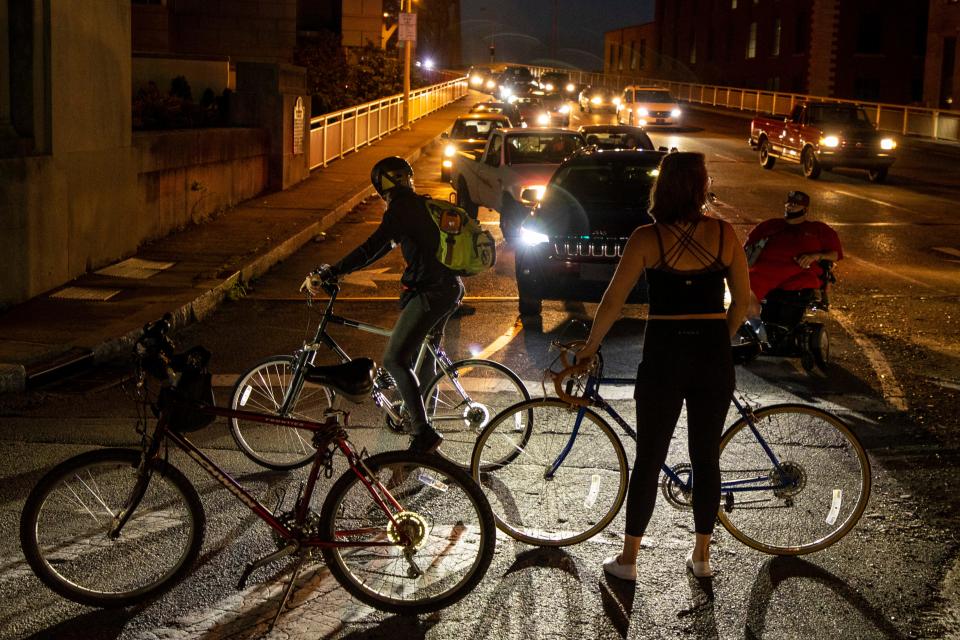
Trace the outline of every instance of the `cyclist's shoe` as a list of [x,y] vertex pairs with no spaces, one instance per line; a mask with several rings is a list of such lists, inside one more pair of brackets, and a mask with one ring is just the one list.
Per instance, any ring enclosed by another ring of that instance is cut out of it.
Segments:
[[687,555],[686,564],[687,568],[698,578],[710,578],[714,577],[715,573],[710,564],[709,560],[705,561],[695,561],[693,558],[693,550],[690,550]]
[[619,562],[620,556],[617,554],[604,559],[602,566],[605,573],[620,579],[630,581],[637,581],[637,569],[635,563],[624,565]]
[[433,453],[440,447],[443,441],[443,437],[440,433],[429,427],[421,430],[413,437],[409,448],[414,451],[425,453]]

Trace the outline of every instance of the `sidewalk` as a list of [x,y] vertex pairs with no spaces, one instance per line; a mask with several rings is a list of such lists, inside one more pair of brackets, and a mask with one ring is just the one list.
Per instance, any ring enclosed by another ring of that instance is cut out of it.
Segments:
[[[307,180],[289,190],[254,198],[205,223],[171,235],[142,247],[133,258],[82,276],[60,288],[16,306],[0,314],[0,392],[20,390],[73,369],[127,352],[144,324],[170,311],[177,327],[204,318],[219,305],[232,288],[261,275],[342,218],[363,199],[374,194],[368,177],[374,163],[385,156],[398,155],[412,162],[476,100],[470,95],[413,123],[411,130],[398,132],[314,172]],[[105,300],[54,297],[65,295],[109,297]]]

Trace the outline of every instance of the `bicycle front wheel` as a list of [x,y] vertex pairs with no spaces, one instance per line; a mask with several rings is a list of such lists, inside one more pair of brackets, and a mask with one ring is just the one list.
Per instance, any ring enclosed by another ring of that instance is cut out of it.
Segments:
[[[496,531],[490,507],[481,490],[463,469],[437,456],[409,451],[396,451],[375,455],[363,461],[371,476],[362,478],[350,469],[331,488],[321,510],[320,530],[328,539],[343,545],[321,549],[326,565],[344,588],[359,600],[378,609],[399,614],[420,614],[439,610],[463,598],[481,580],[492,560],[495,547]],[[376,502],[365,483],[378,480],[399,504],[389,507],[389,514]]]
[[[295,360],[294,356],[273,356],[258,363],[240,377],[233,389],[230,405],[232,409],[279,415],[285,397],[292,384],[298,384],[300,388],[284,417],[320,422],[324,420],[324,412],[332,406],[334,395],[327,387],[296,380],[294,374]],[[310,431],[253,421],[231,418],[229,422],[232,436],[240,449],[246,456],[259,465],[276,470],[287,470],[300,467],[311,461],[315,452]]]
[[547,546],[567,546],[587,540],[607,526],[617,514],[624,500],[628,484],[628,464],[622,444],[607,422],[590,409],[573,407],[558,399],[538,399],[516,404],[499,414],[478,437],[471,464],[471,473],[480,484],[490,502],[498,527],[513,538],[529,544]]
[[424,394],[425,407],[428,420],[445,438],[437,453],[465,468],[469,466],[477,435],[502,410],[516,403],[529,399],[529,394],[519,377],[507,367],[492,361],[480,359],[468,359],[453,363],[445,372],[441,371],[428,385]]
[[115,518],[129,508],[139,476],[140,451],[127,449],[103,449],[82,454],[61,463],[44,476],[27,498],[20,521],[20,540],[25,557],[38,578],[58,594],[81,604],[104,607],[124,606],[146,600],[167,590],[183,579],[198,556],[202,543],[205,518],[199,498],[194,488],[181,472],[161,460],[151,462],[149,483],[141,500],[132,506],[133,511],[119,532],[112,533]]
[[783,404],[763,408],[755,412],[753,424],[741,417],[722,437],[720,445],[721,505],[719,517],[724,527],[741,542],[757,550],[774,555],[800,555],[824,549],[842,538],[857,522],[866,508],[871,488],[870,465],[866,453],[854,434],[838,417],[817,408],[799,404]]

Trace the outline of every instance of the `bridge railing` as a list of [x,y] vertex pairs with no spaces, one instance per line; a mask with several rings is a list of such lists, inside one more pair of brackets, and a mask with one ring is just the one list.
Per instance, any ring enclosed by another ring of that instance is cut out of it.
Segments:
[[[397,94],[337,111],[317,116],[311,119],[310,140],[310,169],[324,166],[380,139],[403,126],[403,94]],[[410,120],[415,121],[447,105],[469,93],[465,76],[457,79],[410,91]]]
[[629,84],[642,84],[667,88],[677,99],[690,103],[761,114],[788,115],[796,103],[802,101],[821,101],[860,105],[880,130],[915,136],[936,141],[960,142],[960,111],[934,109],[904,105],[858,101],[821,96],[774,91],[679,82],[622,74],[603,74],[545,67],[530,67],[536,75],[548,71],[557,71],[566,73],[577,82],[597,86],[602,86],[618,90]]

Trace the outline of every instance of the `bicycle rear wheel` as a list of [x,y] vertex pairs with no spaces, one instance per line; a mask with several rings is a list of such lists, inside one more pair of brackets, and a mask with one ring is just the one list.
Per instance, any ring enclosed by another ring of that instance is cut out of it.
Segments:
[[[547,546],[566,546],[587,540],[607,526],[617,514],[624,500],[628,484],[628,465],[622,444],[607,422],[589,408],[579,410],[558,399],[538,399],[519,403],[502,412],[480,434],[472,457],[471,472],[489,499],[498,527],[512,537],[528,544]],[[518,433],[527,433],[523,439],[518,438]]]
[[102,449],[79,455],[56,466],[42,478],[27,498],[20,521],[20,541],[26,559],[37,576],[52,590],[73,601],[91,606],[118,607],[144,601],[167,590],[184,578],[198,556],[202,543],[205,519],[198,495],[184,475],[162,460],[152,461],[150,479],[145,493],[116,537],[110,536],[114,518],[127,507],[139,478],[138,469],[141,452],[129,449]]
[[445,438],[437,453],[465,468],[469,467],[477,435],[502,410],[518,402],[529,400],[529,394],[519,377],[507,367],[492,361],[480,359],[469,359],[453,363],[448,369],[449,374],[441,371],[428,385],[424,394],[425,406],[428,420]]
[[[270,469],[287,470],[303,466],[312,460],[315,452],[310,431],[252,421],[230,418],[231,433],[240,450],[255,463]],[[295,361],[294,356],[273,356],[256,364],[239,378],[232,392],[230,406],[233,410],[243,410],[278,415],[285,396],[291,384],[295,382],[293,372]],[[301,382],[302,386],[284,417],[322,422],[326,410],[332,406],[334,395],[327,387]]]
[[[378,609],[399,614],[420,614],[439,610],[465,597],[483,577],[492,560],[495,548],[496,531],[489,505],[481,490],[463,469],[437,456],[409,451],[395,451],[376,455],[363,460],[371,475],[363,479],[350,469],[333,485],[321,509],[320,530],[327,539],[351,545],[340,547],[323,547],[322,552],[326,565],[344,588],[359,600]],[[392,518],[376,503],[364,483],[377,479],[401,505],[400,509],[391,508]],[[393,545],[381,544],[393,540]]]
[[[800,555],[824,549],[842,538],[857,522],[866,508],[871,488],[870,464],[864,449],[855,436],[838,417],[816,408],[798,404],[784,404],[762,408],[754,413],[755,433],[746,419],[740,418],[722,437],[720,445],[721,487],[720,523],[735,537],[752,548],[774,555]],[[760,444],[768,446],[773,458]]]

